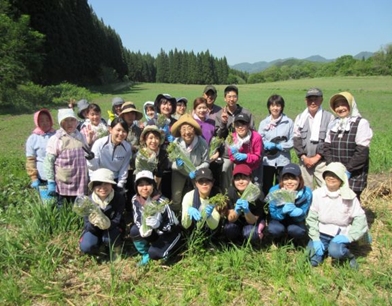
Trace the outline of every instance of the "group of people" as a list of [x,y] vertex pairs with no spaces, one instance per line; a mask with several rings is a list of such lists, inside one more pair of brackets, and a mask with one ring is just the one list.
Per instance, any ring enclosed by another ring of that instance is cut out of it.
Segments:
[[[365,213],[360,204],[360,196],[366,185],[369,166],[369,149],[372,133],[369,122],[360,115],[353,95],[348,92],[338,93],[329,100],[331,112],[322,109],[323,93],[319,88],[310,88],[305,95],[306,109],[293,120],[284,114],[285,102],[282,96],[275,94],[267,99],[267,114],[256,131],[253,113],[239,104],[239,88],[232,84],[224,89],[224,107],[216,106],[217,90],[212,84],[204,88],[202,95],[194,99],[192,110],[187,112],[188,98],[175,98],[168,94],[159,94],[154,101],[145,102],[142,110],[138,110],[134,103],[118,97],[113,98],[108,120],[103,119],[100,107],[83,99],[77,103],[77,117],[72,107],[58,110],[59,129],[55,132],[52,116],[48,110],[42,109],[34,114],[35,129],[26,142],[26,170],[32,181],[31,186],[40,190],[43,198],[54,197],[60,210],[65,203],[73,203],[78,195],[87,195],[102,211],[104,215],[92,214],[84,218],[85,226],[79,243],[82,253],[96,254],[102,246],[111,247],[120,241],[125,229],[123,222],[124,213],[132,214],[133,220],[129,232],[135,247],[142,256],[140,264],[145,265],[152,259],[166,258],[180,247],[183,234],[201,228],[205,235],[234,242],[260,243],[267,234],[275,241],[291,239],[297,245],[308,246],[311,265],[318,266],[327,255],[339,260],[348,258],[351,266],[356,266],[355,258],[350,250],[350,243],[359,239],[367,233],[368,227]],[[290,153],[293,148],[299,159],[299,165],[292,162]]]

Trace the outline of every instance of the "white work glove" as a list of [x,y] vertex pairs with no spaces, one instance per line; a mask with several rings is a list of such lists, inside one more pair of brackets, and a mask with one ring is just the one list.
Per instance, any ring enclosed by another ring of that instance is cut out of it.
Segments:
[[107,216],[106,216],[102,213],[93,212],[89,215],[88,219],[90,222],[90,223],[99,228],[102,230],[105,230],[109,228],[111,224],[111,223]]
[[146,225],[154,229],[156,229],[160,227],[161,223],[161,218],[162,218],[160,213],[156,213],[155,215],[147,217],[146,220]]

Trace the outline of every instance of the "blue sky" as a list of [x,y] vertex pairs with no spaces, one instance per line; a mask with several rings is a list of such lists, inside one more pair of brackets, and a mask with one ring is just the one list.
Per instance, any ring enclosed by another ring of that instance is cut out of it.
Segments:
[[331,59],[346,55],[355,55],[363,51],[375,52],[392,43],[392,0],[276,0],[272,1],[260,0],[225,1],[213,0],[186,1],[182,0],[145,0],[141,1],[121,0],[88,0],[96,14],[107,25],[113,28],[121,37],[124,47],[135,52],[148,53],[155,57],[162,49],[167,53],[173,49],[198,52],[209,50],[214,57],[221,58],[226,56],[229,65],[245,62],[251,63],[293,57],[301,59],[314,55],[318,55]]

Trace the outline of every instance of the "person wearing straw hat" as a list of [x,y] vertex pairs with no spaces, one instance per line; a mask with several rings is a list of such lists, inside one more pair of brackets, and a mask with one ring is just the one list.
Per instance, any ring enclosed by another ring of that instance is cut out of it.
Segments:
[[58,110],[58,120],[60,127],[52,137],[48,141],[46,149],[46,156],[44,162],[44,169],[48,182],[48,192],[52,195],[57,195],[57,204],[60,209],[66,202],[73,202],[78,194],[87,194],[87,188],[88,178],[86,158],[92,158],[89,154],[86,156],[86,151],[89,151],[86,139],[77,129],[78,120],[73,110],[68,108]]
[[329,124],[327,135],[324,146],[324,154],[327,164],[331,162],[341,162],[347,169],[347,174],[349,178],[349,187],[356,193],[359,200],[362,192],[366,187],[369,168],[369,149],[371,140],[373,136],[372,130],[368,121],[362,117],[358,110],[356,102],[353,95],[348,92],[341,92],[331,97],[330,102],[330,108],[337,117]]
[[[178,121],[174,123],[171,130],[172,135],[177,138],[173,141],[179,145],[190,160],[197,169],[205,168],[209,168],[208,155],[208,146],[205,140],[202,136],[202,132],[200,126],[190,114],[184,114]],[[181,201],[185,193],[193,189],[192,181],[195,177],[194,171],[188,172],[184,163],[179,157],[172,164],[172,206],[174,211],[179,212],[181,208]]]
[[92,175],[88,187],[91,192],[90,199],[99,206],[106,218],[103,218],[99,215],[95,213],[90,213],[90,215],[84,217],[84,229],[78,245],[83,253],[91,255],[98,255],[101,245],[102,245],[110,249],[114,245],[120,245],[122,229],[121,227],[123,211],[124,211],[125,201],[124,197],[115,191],[116,182],[114,181],[113,172],[105,168],[99,168]]
[[345,166],[339,162],[331,162],[325,169],[323,173],[323,177],[325,181],[325,185],[313,191],[313,198],[306,221],[308,228],[310,240],[308,246],[310,253],[310,262],[312,266],[317,266],[323,262],[324,258],[328,255],[337,260],[348,260],[351,267],[356,269],[358,266],[356,260],[349,248],[351,243],[358,240],[366,234],[368,230],[368,226],[365,213],[360,204],[355,192],[350,189]]

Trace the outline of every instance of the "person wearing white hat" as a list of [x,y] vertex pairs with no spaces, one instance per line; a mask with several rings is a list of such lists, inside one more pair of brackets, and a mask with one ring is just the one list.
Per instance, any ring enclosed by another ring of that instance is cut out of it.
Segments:
[[136,194],[132,199],[134,215],[134,223],[130,230],[130,235],[137,250],[142,256],[142,260],[138,264],[139,266],[146,265],[150,259],[156,260],[166,258],[174,252],[179,246],[181,235],[178,221],[175,215],[169,205],[169,201],[157,190],[152,171],[144,170],[137,173],[135,181],[136,190]]
[[91,192],[90,199],[99,206],[106,218],[102,218],[99,214],[92,213],[84,218],[84,230],[79,242],[79,246],[81,251],[86,254],[94,255],[98,253],[102,244],[103,245],[110,250],[113,245],[118,245],[121,241],[121,232],[122,234],[121,222],[125,205],[125,198],[116,191],[115,190],[116,183],[114,180],[113,172],[105,168],[101,168],[93,172],[88,187]]
[[348,260],[351,268],[357,268],[357,264],[354,256],[349,249],[351,243],[358,240],[366,234],[368,230],[368,226],[365,213],[360,204],[355,192],[350,189],[345,166],[339,162],[333,162],[328,164],[323,173],[323,177],[325,181],[325,185],[313,191],[313,198],[306,221],[309,231],[310,240],[308,246],[310,250],[310,261],[312,266],[317,266],[323,262],[324,258],[328,255],[337,260]]
[[85,138],[77,129],[78,120],[73,110],[68,108],[58,110],[58,120],[60,127],[56,132],[49,140],[46,149],[46,156],[44,162],[44,169],[48,182],[48,192],[52,195],[57,195],[57,204],[59,208],[66,202],[73,202],[77,195],[84,194],[87,192],[88,175],[87,170],[87,164],[85,158],[90,158],[84,154],[88,151],[88,146]]

